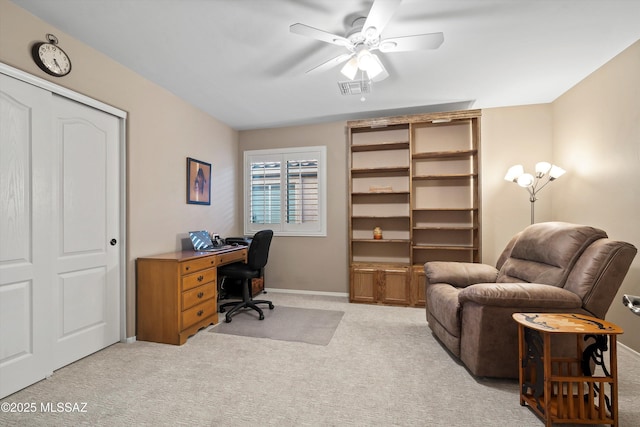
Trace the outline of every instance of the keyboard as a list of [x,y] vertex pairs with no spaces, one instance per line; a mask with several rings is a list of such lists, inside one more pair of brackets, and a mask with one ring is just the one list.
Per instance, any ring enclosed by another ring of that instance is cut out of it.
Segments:
[[199,252],[216,252],[230,249],[235,247],[237,246],[231,245],[221,245],[223,246],[218,246],[213,248],[207,249],[200,249]]

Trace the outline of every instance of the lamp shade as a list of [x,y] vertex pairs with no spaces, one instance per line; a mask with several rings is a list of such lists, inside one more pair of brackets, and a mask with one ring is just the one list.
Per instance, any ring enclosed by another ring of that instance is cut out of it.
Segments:
[[380,75],[385,70],[379,58],[375,54],[371,54],[371,61],[366,70],[368,75],[370,79],[374,79]]
[[354,79],[358,70],[358,61],[356,57],[355,56],[349,60],[343,67],[341,70],[341,73],[350,80]]
[[550,163],[546,162],[539,162],[535,165],[536,177],[540,178],[544,176],[544,175],[548,173],[552,166]]
[[552,165],[550,170],[549,173],[550,179],[554,179],[558,178],[563,175],[566,171],[563,169],[555,165]]
[[528,173],[526,173],[521,175],[517,178],[517,182],[519,186],[523,187],[527,187],[531,186],[534,182],[534,176]]
[[523,173],[524,175],[524,169],[522,165],[515,165],[511,167],[510,167],[507,172],[504,178],[504,179],[508,181],[515,182]]
[[374,61],[371,53],[366,49],[360,49],[356,55],[358,66],[361,70],[368,71],[369,67],[372,66],[372,65]]

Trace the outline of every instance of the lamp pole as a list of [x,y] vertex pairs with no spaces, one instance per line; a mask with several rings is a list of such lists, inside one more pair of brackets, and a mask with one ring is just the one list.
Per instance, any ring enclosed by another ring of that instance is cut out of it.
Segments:
[[537,200],[533,194],[530,197],[530,210],[531,224],[534,224],[534,205],[536,200]]

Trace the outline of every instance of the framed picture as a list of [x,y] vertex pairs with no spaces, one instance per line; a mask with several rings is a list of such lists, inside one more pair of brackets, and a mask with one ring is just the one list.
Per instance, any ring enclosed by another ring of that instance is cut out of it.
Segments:
[[187,158],[187,204],[193,204],[210,205],[211,183],[211,164],[191,158]]

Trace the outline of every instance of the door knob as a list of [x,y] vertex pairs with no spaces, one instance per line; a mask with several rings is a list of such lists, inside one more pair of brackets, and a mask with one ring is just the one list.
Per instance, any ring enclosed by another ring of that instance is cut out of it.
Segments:
[[110,240],[110,244],[113,246],[115,246],[117,244],[117,240],[114,238]]

